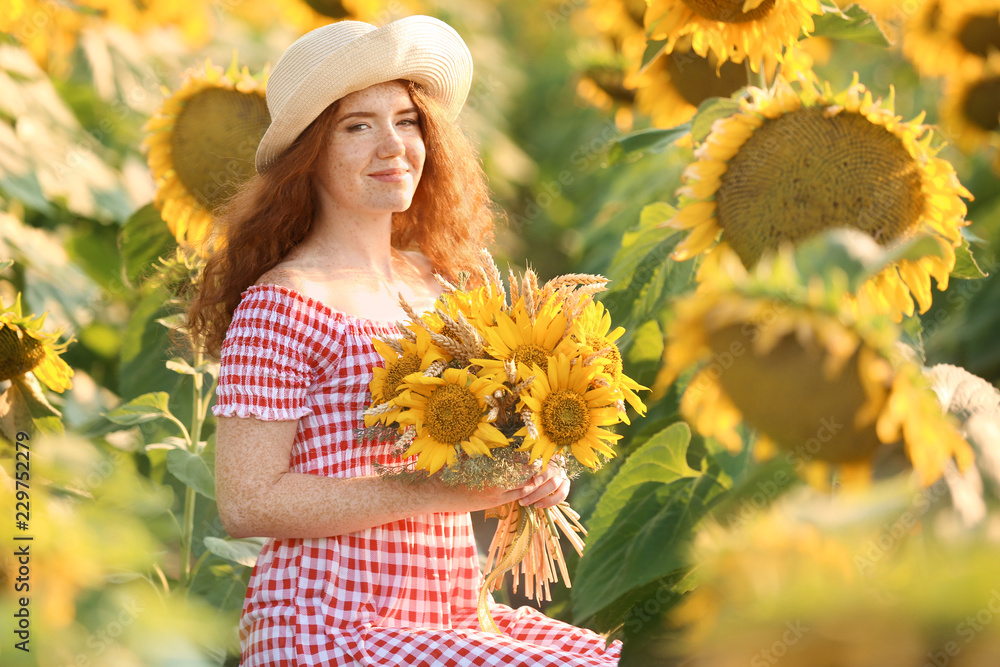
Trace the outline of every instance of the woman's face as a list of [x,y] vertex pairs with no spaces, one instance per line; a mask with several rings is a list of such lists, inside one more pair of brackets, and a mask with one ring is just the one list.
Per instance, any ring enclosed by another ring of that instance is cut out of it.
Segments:
[[326,163],[321,163],[318,179],[319,186],[338,208],[370,212],[398,212],[408,209],[421,176],[425,158],[425,150],[417,109],[402,83],[394,81],[374,85],[346,96],[340,100],[335,113],[332,132],[328,140]]

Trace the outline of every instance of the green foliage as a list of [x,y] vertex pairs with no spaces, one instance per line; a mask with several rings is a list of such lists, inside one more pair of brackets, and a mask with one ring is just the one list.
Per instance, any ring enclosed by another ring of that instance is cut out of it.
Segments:
[[615,165],[623,162],[637,159],[648,153],[660,153],[672,146],[677,141],[690,133],[691,127],[690,122],[668,129],[653,128],[641,130],[624,135],[616,139],[611,145],[608,151],[607,160],[608,165]]
[[[688,466],[687,458],[690,430],[684,423],[677,423],[658,433],[633,452],[608,485],[588,523],[588,546],[580,563],[573,592],[573,612],[578,621],[589,619],[602,630],[611,630],[622,625],[631,608],[645,600],[650,586],[665,587],[671,593],[690,565],[688,550],[698,527],[725,490],[719,466],[710,463],[703,472]],[[603,614],[610,607],[616,614]]]
[[853,5],[842,11],[831,7],[822,15],[814,19],[815,29],[811,36],[858,42],[883,47],[889,46],[890,42],[870,13],[858,5]]

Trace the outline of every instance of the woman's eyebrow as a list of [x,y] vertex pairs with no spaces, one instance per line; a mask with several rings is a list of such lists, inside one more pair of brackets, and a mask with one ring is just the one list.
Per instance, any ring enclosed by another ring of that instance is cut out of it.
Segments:
[[[375,112],[365,111],[358,111],[352,112],[343,115],[338,121],[339,122],[349,118],[371,118],[376,116]],[[404,109],[394,112],[394,115],[401,115],[413,113],[418,113],[418,109],[415,107],[409,107],[411,108]]]

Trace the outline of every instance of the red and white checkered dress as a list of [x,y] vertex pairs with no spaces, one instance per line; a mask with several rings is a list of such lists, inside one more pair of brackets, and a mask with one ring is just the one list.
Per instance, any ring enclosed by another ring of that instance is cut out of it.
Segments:
[[[444,665],[580,666],[617,665],[620,643],[606,647],[600,635],[549,618],[530,607],[515,609],[493,603],[492,614],[505,635],[479,632],[475,607],[481,576],[469,513],[439,513],[412,517],[349,534],[320,538],[268,539],[253,570],[240,622],[242,667],[273,667],[351,665],[446,666]],[[216,416],[253,416],[265,420],[300,420],[291,453],[290,471],[335,477],[374,475],[373,460],[390,457],[390,444],[370,441],[356,442],[354,433],[367,402],[372,365],[381,361],[370,341],[373,335],[396,332],[394,326],[341,313],[281,285],[253,285],[245,292],[223,343]]]

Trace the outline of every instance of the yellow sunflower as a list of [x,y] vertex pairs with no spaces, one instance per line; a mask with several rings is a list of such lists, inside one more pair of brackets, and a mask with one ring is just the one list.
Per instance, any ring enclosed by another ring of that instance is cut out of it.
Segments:
[[426,371],[436,362],[447,363],[452,357],[432,343],[429,333],[425,330],[418,328],[414,331],[416,340],[412,341],[405,337],[397,339],[395,346],[377,338],[373,338],[373,346],[385,362],[385,366],[373,366],[373,378],[369,385],[372,396],[372,407],[391,404],[378,414],[365,414],[365,426],[370,427],[377,422],[389,425],[395,421],[401,408],[393,402],[404,389],[403,380],[409,375]]
[[805,81],[796,89],[780,80],[770,92],[751,87],[752,101],[742,100],[740,111],[715,123],[709,136],[695,152],[697,160],[684,171],[677,215],[665,224],[691,233],[675,250],[674,259],[686,260],[712,248],[721,234],[718,252],[734,251],[748,269],[781,241],[796,243],[832,227],[858,228],[885,246],[926,233],[938,240],[941,255],[900,261],[864,285],[858,298],[878,305],[897,320],[914,312],[913,294],[922,313],[931,306],[930,277],[937,279],[939,289],[945,289],[955,262],[954,249],[962,243],[961,227],[967,225],[965,199],[973,196],[958,181],[951,163],[934,156],[931,131],[917,119],[905,123],[893,113],[892,104],[873,101],[872,94],[856,81],[839,96]]
[[51,334],[40,331],[46,315],[35,317],[22,315],[20,293],[9,308],[0,301],[0,381],[7,381],[30,372],[41,382],[52,390],[60,393],[71,387],[74,372],[60,356],[66,349],[70,341],[57,343],[60,333]]
[[748,281],[738,259],[729,254],[712,282],[703,284],[696,294],[679,301],[664,353],[665,363],[653,387],[660,395],[686,368],[703,363],[687,387],[681,401],[681,413],[704,435],[714,437],[733,451],[743,446],[736,427],[742,420],[759,431],[757,455],[770,456],[776,446],[788,451],[811,479],[827,474],[827,463],[839,464],[841,477],[849,480],[868,479],[872,457],[900,444],[925,486],[939,478],[947,461],[953,456],[963,470],[972,461],[972,450],[942,411],[920,369],[892,353],[899,332],[881,317],[851,318],[822,290],[810,289],[807,297],[797,297],[787,290],[768,290],[759,283],[761,276],[788,276],[798,272],[784,247],[775,260],[770,257]]
[[162,106],[144,127],[148,134],[142,145],[148,150],[148,163],[157,184],[154,202],[178,243],[200,248],[210,236],[214,213],[237,188],[255,173],[254,158],[257,146],[271,121],[265,100],[264,76],[252,77],[247,69],[237,70],[235,59],[227,72],[207,61],[203,69],[189,70],[180,88],[166,99]]
[[214,26],[211,0],[193,0],[181,4],[173,0],[79,0],[72,2],[53,2],[49,0],[7,0],[0,15],[0,31],[12,36],[23,44],[38,64],[55,78],[64,78],[71,73],[73,66],[73,53],[77,46],[80,34],[90,30],[101,32],[108,24],[120,26],[132,33],[141,33],[163,27],[175,27],[191,47],[200,47],[210,39]]
[[577,84],[576,92],[579,97],[591,105],[605,112],[613,112],[616,126],[620,131],[629,131],[632,127],[634,119],[633,110],[636,100],[636,92],[625,86],[626,76],[624,63],[612,61],[591,64],[584,69]]
[[615,110],[615,121],[620,130],[626,131],[631,128],[636,92],[626,81],[628,75],[637,68],[646,44],[646,37],[643,19],[646,8],[645,0],[593,0],[581,11],[586,24],[580,31],[589,36],[595,36],[593,41],[600,53],[584,66],[577,87],[577,94],[590,104],[605,111]]
[[[610,386],[641,415],[645,415],[646,407],[635,392],[648,389],[624,374],[622,357],[616,342],[625,332],[624,327],[617,327],[611,331],[611,316],[602,303],[590,301],[584,309],[579,318],[579,325],[574,331],[573,335],[580,343],[579,354],[585,358],[607,349],[602,358],[605,364],[604,372],[610,377]],[[630,423],[626,415],[623,402],[619,399],[619,410],[621,419],[626,423]]]
[[670,127],[686,122],[693,117],[699,105],[710,97],[729,97],[735,92],[748,84],[746,68],[741,64],[730,61],[719,63],[713,52],[701,57],[691,49],[692,36],[683,36],[671,52],[662,54],[645,68],[627,79],[627,85],[636,89],[635,97],[638,108],[650,116],[655,126]]
[[1000,0],[968,0],[944,2],[940,0],[927,0],[920,5],[906,24],[902,47],[904,55],[911,61],[920,73],[926,76],[948,76],[959,73],[965,76],[977,76],[982,72],[991,53],[1000,50]]
[[1000,143],[1000,54],[991,59],[991,66],[981,74],[974,76],[959,73],[949,78],[946,91],[942,98],[941,118],[943,124],[950,136],[963,151],[972,152],[981,147]]
[[536,365],[543,373],[547,371],[551,357],[560,352],[570,354],[576,347],[567,335],[570,331],[570,322],[563,313],[561,301],[551,298],[539,307],[537,314],[533,319],[521,299],[516,302],[509,312],[497,312],[495,325],[480,329],[485,345],[485,350],[491,358],[474,360],[483,367],[484,372],[494,377],[505,377],[505,363],[513,361],[516,368],[516,379],[519,383],[532,374],[531,369]]
[[537,365],[529,369],[519,363],[519,374],[535,375],[535,379],[521,395],[521,400],[528,412],[525,416],[525,426],[514,435],[524,437],[520,450],[530,451],[531,461],[541,458],[545,466],[555,453],[568,451],[582,464],[595,470],[599,465],[598,453],[610,458],[616,455],[609,445],[622,437],[601,427],[618,423],[617,392],[610,386],[602,364],[583,365],[580,358],[559,354],[549,360],[547,371],[543,371]]
[[402,425],[415,427],[415,438],[404,456],[418,456],[415,467],[432,474],[455,461],[460,449],[470,456],[492,456],[490,449],[509,445],[508,438],[489,422],[490,408],[488,398],[495,392],[503,389],[502,385],[487,378],[477,377],[466,370],[449,368],[444,371],[441,377],[426,377],[412,373],[403,380],[403,392],[394,400],[402,409],[396,419]]
[[781,61],[783,48],[792,48],[803,33],[808,35],[815,29],[813,15],[823,12],[820,3],[815,0],[650,0],[645,19],[648,35],[654,40],[667,40],[666,52],[672,51],[678,40],[685,35],[692,34],[692,51],[705,58],[711,51],[720,63],[727,60],[739,63],[748,58],[754,71],[758,71],[766,55]]

